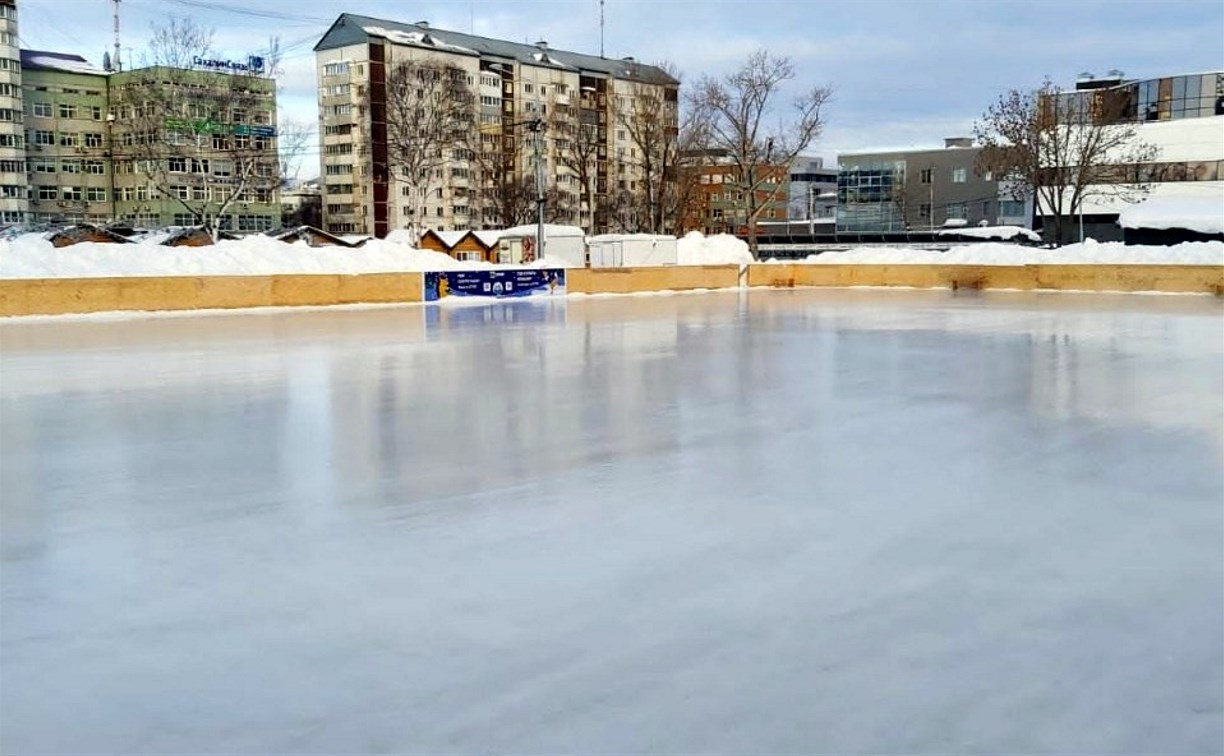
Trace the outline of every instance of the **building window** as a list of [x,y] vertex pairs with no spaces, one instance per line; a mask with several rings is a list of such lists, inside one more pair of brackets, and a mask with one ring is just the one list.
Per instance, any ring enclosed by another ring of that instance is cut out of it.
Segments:
[[919,174],[920,178],[920,183],[924,184],[928,184],[932,183],[933,177],[933,169],[928,168],[926,169],[921,169]]
[[73,147],[79,146],[80,142],[80,135],[75,133],[61,133],[59,137],[59,142],[60,146]]
[[30,166],[34,173],[55,173],[57,169],[55,161],[50,159],[34,159],[30,161]]
[[967,168],[954,168],[952,171],[952,183],[966,183],[967,177]]
[[967,208],[965,203],[949,203],[946,208],[946,217],[949,219],[967,219]]
[[84,199],[83,189],[80,187],[62,187],[62,199],[68,201],[78,201]]
[[1026,203],[1022,201],[1012,200],[1001,200],[999,206],[999,215],[1002,217],[1021,217],[1025,215]]
[[183,173],[187,172],[187,159],[183,157],[170,157],[167,162],[167,170],[170,172]]
[[54,146],[55,142],[55,133],[52,131],[35,131],[33,134],[33,144],[39,146]]
[[86,199],[92,202],[105,202],[107,198],[107,193],[105,188],[97,187],[88,187],[86,190]]
[[54,200],[58,199],[58,191],[57,187],[39,187],[38,192],[38,199],[43,200]]
[[80,174],[82,170],[82,165],[80,160],[63,160],[60,167],[61,171],[64,173]]
[[84,135],[84,143],[86,147],[101,147],[103,143],[103,134],[96,132],[86,132]]
[[922,219],[929,219],[931,212],[931,205],[926,203],[919,204],[919,217]]
[[323,68],[323,75],[328,76],[343,75],[348,73],[350,69],[350,64],[347,62],[337,63],[325,64]]
[[39,117],[52,117],[52,104],[48,102],[34,102],[32,105],[32,115]]
[[59,117],[65,119],[75,119],[77,110],[74,104],[61,103],[59,106]]
[[173,215],[172,224],[176,226],[189,226],[194,225],[195,218],[192,214],[184,213],[177,213]]

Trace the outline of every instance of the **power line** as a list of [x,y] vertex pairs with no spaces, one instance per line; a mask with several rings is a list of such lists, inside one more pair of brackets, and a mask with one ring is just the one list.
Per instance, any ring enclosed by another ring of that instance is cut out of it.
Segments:
[[259,10],[204,0],[168,0],[176,4],[197,9],[228,13],[266,19],[315,24],[329,24],[333,20],[327,18],[293,14],[276,11]]

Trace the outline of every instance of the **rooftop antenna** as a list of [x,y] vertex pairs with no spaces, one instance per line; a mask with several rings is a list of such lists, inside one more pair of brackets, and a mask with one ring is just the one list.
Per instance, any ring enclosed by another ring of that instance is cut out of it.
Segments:
[[122,71],[120,55],[120,23],[119,16],[120,0],[112,0],[113,14],[114,52],[112,63],[115,71]]
[[600,57],[605,58],[604,37],[604,8],[605,4],[604,0],[600,0]]

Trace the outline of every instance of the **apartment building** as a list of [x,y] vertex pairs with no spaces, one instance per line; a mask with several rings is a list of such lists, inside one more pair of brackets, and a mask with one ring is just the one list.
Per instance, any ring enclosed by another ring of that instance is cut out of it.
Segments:
[[0,226],[24,223],[29,211],[26,172],[22,94],[22,69],[18,44],[18,29],[16,0],[0,0]]
[[[680,227],[685,231],[697,230],[707,234],[726,233],[743,235],[748,232],[748,203],[738,169],[726,154],[716,150],[687,155],[688,163],[683,169],[687,185],[691,187]],[[755,189],[758,225],[786,221],[790,202],[789,166],[781,164],[759,167],[763,180]]]
[[[1126,79],[1117,70],[1099,78],[1086,73],[1077,80],[1074,90],[1062,94],[1061,112],[1091,114],[1095,118],[1106,112],[1111,122],[1134,124],[1136,140],[1158,148],[1151,163],[1117,165],[1113,175],[1115,185],[1144,184],[1149,192],[1139,195],[1116,191],[1109,185],[1090,186],[1083,202],[1081,217],[1065,218],[1064,229],[1076,229],[1071,238],[1078,238],[1081,220],[1084,236],[1102,241],[1122,239],[1122,230],[1116,223],[1122,208],[1139,198],[1218,198],[1224,191],[1224,72],[1195,73],[1143,79]],[[1037,212],[1048,232],[1052,227],[1052,211],[1039,202]]]
[[[548,221],[582,226],[592,233],[626,229],[639,221],[634,199],[646,193],[646,161],[626,124],[646,97],[663,105],[669,137],[677,132],[679,82],[658,68],[627,59],[610,59],[551,48],[547,43],[525,44],[436,29],[426,22],[404,23],[343,13],[315,46],[319,97],[320,173],[324,188],[323,212],[326,229],[336,233],[368,233],[381,237],[395,229],[466,230],[519,223],[503,193],[517,188],[527,195],[525,207],[533,207],[537,159],[542,161],[542,177],[549,200]],[[470,128],[426,190],[410,186],[397,171],[388,152],[385,118],[388,73],[401,61],[433,62],[443,66],[471,98]],[[409,194],[424,190],[423,206]]]
[[1016,217],[1016,208],[1001,205],[998,183],[994,178],[975,173],[975,162],[980,151],[968,137],[947,138],[943,148],[867,152],[839,155],[837,214],[837,231],[851,233],[899,233],[936,228],[997,223],[1000,217]]

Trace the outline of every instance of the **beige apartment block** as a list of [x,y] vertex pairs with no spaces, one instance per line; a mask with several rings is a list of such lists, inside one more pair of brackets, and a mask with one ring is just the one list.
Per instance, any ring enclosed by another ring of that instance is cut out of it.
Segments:
[[[516,225],[523,218],[507,218],[491,198],[494,186],[521,185],[534,202],[537,159],[542,160],[548,222],[579,225],[593,232],[636,230],[643,221],[635,203],[645,194],[643,158],[623,124],[634,115],[636,98],[651,97],[666,109],[662,128],[675,138],[679,82],[659,68],[628,59],[613,59],[554,49],[545,42],[525,44],[437,29],[425,22],[404,23],[344,13],[338,18],[315,47],[318,81],[320,161],[325,227],[335,233],[364,233],[382,237],[394,229],[449,231]],[[393,156],[389,156],[384,129],[375,116],[385,111],[386,77],[398,60],[434,61],[447,67],[471,92],[471,127],[462,147],[449,149],[447,162],[427,189],[421,216],[415,217],[410,188],[396,174]]]

